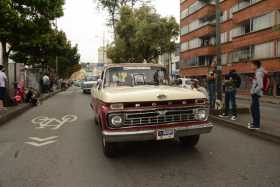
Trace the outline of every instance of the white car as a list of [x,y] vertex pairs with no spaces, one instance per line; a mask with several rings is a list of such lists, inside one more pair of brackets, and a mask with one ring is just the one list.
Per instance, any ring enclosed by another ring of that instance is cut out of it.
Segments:
[[95,87],[97,83],[98,79],[98,76],[86,76],[86,77],[83,82],[82,81],[81,87],[83,91],[83,93],[90,93],[93,86],[94,87]]

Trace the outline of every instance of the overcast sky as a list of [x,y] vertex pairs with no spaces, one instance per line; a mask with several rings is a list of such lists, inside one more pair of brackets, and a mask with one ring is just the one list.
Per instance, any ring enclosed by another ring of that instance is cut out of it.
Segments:
[[[102,46],[103,42],[103,34],[105,37],[105,42],[108,43],[111,37],[110,30],[106,25],[106,15],[102,10],[98,10],[96,4],[93,2],[96,0],[66,0],[64,8],[64,16],[58,20],[58,24],[59,28],[66,32],[68,39],[71,40],[72,44],[78,44],[82,62],[97,62],[97,51],[98,47]],[[175,16],[179,23],[180,7],[180,0],[150,0],[155,7],[158,13],[164,16]]]

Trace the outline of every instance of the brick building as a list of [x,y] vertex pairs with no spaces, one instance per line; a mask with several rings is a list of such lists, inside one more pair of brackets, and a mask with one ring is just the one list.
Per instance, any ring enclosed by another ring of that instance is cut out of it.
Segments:
[[[258,59],[262,61],[265,68],[269,72],[272,83],[269,95],[280,96],[280,0],[220,0],[221,9],[222,13],[221,18],[221,43],[223,74],[227,73],[231,69],[236,69],[240,74],[242,78],[242,85],[240,91],[247,93],[250,86],[249,75],[253,75],[253,70],[250,62],[254,59]],[[212,63],[215,59],[215,0],[210,1],[194,0],[181,0],[181,64],[180,69],[181,76],[188,77],[195,77],[204,80],[209,70],[213,65]]]

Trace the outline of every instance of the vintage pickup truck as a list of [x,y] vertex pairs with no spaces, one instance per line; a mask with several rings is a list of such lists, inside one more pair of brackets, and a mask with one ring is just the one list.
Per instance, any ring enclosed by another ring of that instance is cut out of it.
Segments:
[[210,132],[213,126],[208,120],[208,102],[204,95],[196,90],[176,87],[169,84],[168,76],[166,74],[166,69],[162,66],[154,64],[140,64],[120,64],[110,65],[105,68],[99,81],[96,87],[92,89],[91,94],[92,97],[91,106],[94,112],[95,120],[100,127],[102,135],[102,141],[105,155],[111,157],[116,155],[116,144],[123,142],[140,141],[178,139],[183,144],[189,146],[195,146],[198,142],[201,134]]

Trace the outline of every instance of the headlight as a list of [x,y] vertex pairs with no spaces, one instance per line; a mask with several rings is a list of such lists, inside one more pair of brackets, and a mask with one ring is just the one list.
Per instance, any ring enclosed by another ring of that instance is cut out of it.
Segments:
[[197,109],[195,113],[195,116],[196,120],[204,121],[208,120],[208,110],[206,109]]
[[111,126],[115,127],[119,127],[123,125],[123,120],[122,116],[118,115],[115,115],[111,117],[110,120]]

